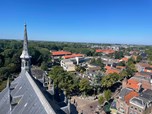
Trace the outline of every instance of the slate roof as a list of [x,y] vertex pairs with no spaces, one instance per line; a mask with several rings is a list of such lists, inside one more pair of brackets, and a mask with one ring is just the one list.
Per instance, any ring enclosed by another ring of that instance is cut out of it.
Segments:
[[[37,85],[34,80],[29,74],[29,73],[24,70],[23,69],[19,76],[15,80],[0,93],[0,114],[11,114],[9,113],[16,114],[58,114],[56,113],[61,114],[64,112],[58,107],[56,106],[53,106],[53,109],[52,107],[48,101],[40,90],[40,89]],[[10,110],[11,108],[11,112]]]
[[124,97],[129,93],[134,90],[130,89],[131,88],[124,88],[120,91],[119,98],[122,100],[124,100]]
[[10,108],[9,99],[8,92],[9,94],[9,88],[5,88],[0,94],[0,114],[11,114],[9,112]]
[[130,103],[131,103],[141,108],[145,109],[149,104],[150,103],[152,102],[152,90],[148,89],[145,91],[143,91],[140,95],[140,96],[132,98],[130,101]]
[[145,109],[146,107],[146,102],[142,99],[138,97],[135,97],[131,99],[130,102],[131,103],[135,105],[141,107],[139,108]]
[[140,94],[140,96],[149,100],[150,101],[152,101],[152,90],[148,89],[144,91]]

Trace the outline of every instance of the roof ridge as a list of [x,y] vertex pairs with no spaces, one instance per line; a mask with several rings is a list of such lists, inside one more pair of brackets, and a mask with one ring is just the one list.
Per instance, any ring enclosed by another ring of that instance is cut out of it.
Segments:
[[29,73],[26,71],[25,75],[27,78],[32,87],[40,101],[43,107],[47,113],[48,114],[56,114],[52,107],[51,106],[42,93],[35,82],[34,81]]

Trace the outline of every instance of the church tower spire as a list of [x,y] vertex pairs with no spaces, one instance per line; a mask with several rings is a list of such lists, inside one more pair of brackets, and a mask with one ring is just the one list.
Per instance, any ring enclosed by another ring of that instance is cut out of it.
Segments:
[[26,71],[30,72],[31,65],[30,64],[30,59],[31,57],[28,52],[28,42],[27,31],[27,27],[25,23],[24,28],[24,36],[23,49],[21,56],[20,55],[21,61],[21,68],[22,70],[26,70]]

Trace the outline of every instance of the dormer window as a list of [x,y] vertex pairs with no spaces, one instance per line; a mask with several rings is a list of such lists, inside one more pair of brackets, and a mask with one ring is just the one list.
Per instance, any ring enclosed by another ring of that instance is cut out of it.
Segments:
[[13,83],[15,84],[11,84],[10,89],[11,90],[13,90],[17,85],[17,83]]
[[16,106],[20,101],[22,97],[23,96],[16,96],[12,97],[11,105],[14,106]]

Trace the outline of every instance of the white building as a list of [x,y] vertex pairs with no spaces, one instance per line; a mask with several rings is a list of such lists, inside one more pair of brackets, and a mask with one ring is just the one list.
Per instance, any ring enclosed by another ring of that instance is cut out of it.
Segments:
[[69,72],[70,71],[75,71],[75,64],[73,63],[74,62],[69,59],[63,59],[65,60],[61,60],[60,65],[61,63],[61,68],[62,66],[64,70]]

